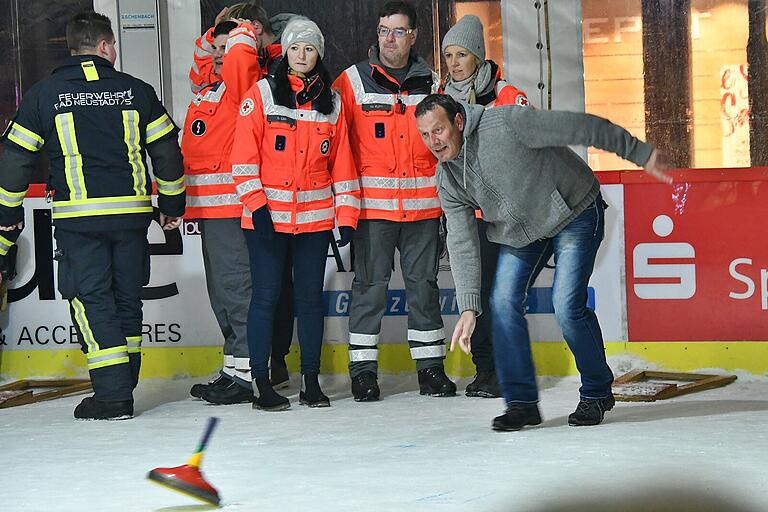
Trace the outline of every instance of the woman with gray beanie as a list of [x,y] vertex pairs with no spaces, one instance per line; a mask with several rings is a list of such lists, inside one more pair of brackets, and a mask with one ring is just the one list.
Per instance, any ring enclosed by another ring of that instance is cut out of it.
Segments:
[[[441,92],[461,101],[483,105],[487,108],[503,105],[528,106],[528,101],[526,95],[502,79],[500,67],[491,60],[485,60],[486,55],[482,23],[476,15],[465,15],[446,34],[442,42],[442,50],[449,73],[441,85]],[[474,380],[466,388],[466,395],[470,397],[494,398],[501,396],[494,366],[494,355],[491,337],[490,315],[481,315],[477,320],[477,325],[471,340],[472,357],[477,372]],[[477,214],[478,229],[481,245],[481,298],[483,310],[489,311],[490,294],[498,256],[498,246],[488,241],[486,236],[487,224],[482,220],[479,210]]]
[[465,15],[444,36],[441,47],[448,69],[449,74],[442,83],[441,92],[449,95],[455,99],[472,104],[479,104],[489,107],[508,104],[524,106],[528,105],[527,95],[501,79],[501,69],[494,61],[485,59],[486,55],[482,23],[476,15]]

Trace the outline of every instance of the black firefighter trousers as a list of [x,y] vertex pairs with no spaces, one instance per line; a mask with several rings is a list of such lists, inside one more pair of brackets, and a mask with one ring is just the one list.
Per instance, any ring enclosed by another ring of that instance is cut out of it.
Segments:
[[58,291],[70,302],[70,311],[82,349],[86,356],[95,398],[102,401],[119,401],[132,399],[132,392],[138,382],[140,366],[140,349],[142,326],[141,290],[149,281],[149,248],[146,229],[137,229],[87,232],[65,230],[57,227],[54,234],[57,246],[54,257],[58,262]]

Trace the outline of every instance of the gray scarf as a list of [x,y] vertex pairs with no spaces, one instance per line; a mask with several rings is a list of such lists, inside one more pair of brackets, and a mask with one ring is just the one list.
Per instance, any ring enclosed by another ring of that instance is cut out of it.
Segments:
[[494,86],[494,78],[491,73],[492,67],[488,61],[484,61],[472,76],[460,81],[455,81],[451,79],[449,74],[443,91],[457,101],[465,101],[471,104],[475,104],[477,96],[482,96],[490,92]]

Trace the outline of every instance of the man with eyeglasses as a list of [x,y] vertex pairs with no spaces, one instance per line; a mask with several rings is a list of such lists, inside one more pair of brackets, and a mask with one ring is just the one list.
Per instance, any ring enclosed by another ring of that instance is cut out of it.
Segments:
[[377,29],[378,43],[370,48],[368,59],[346,69],[333,85],[340,91],[350,131],[350,141],[359,173],[362,200],[359,225],[354,237],[354,277],[349,324],[349,354],[353,396],[356,401],[376,401],[380,395],[377,379],[378,346],[382,319],[388,304],[387,292],[396,248],[400,251],[400,265],[406,290],[408,307],[408,339],[411,356],[416,362],[421,395],[455,396],[456,386],[445,374],[443,363],[446,354],[437,282],[438,262],[441,250],[439,231],[440,206],[435,179],[436,160],[422,141],[415,124],[414,111],[417,104],[437,88],[437,77],[423,59],[412,54],[418,31],[415,9],[405,1],[389,1],[380,11]]

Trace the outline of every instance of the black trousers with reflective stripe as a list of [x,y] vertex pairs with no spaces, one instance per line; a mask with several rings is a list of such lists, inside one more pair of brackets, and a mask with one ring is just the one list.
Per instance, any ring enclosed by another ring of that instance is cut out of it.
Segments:
[[[418,331],[436,331],[443,328],[437,277],[441,250],[439,234],[439,218],[412,222],[396,222],[384,220],[361,220],[355,232],[354,241],[355,258],[354,263],[355,276],[352,285],[352,300],[349,319],[349,334],[375,335],[380,333],[382,320],[388,305],[388,290],[396,249],[400,254],[400,263],[408,305],[408,329]],[[428,341],[408,339],[412,357],[416,360],[417,370],[443,366],[444,352],[444,337]],[[378,372],[377,360],[357,358],[355,353],[379,349],[376,345],[356,345],[350,335],[350,376],[354,377],[364,372]],[[414,356],[414,350],[424,349],[438,351],[440,355],[418,357]]]
[[141,337],[142,325],[141,289],[149,280],[149,249],[146,229],[82,232],[65,230],[57,227],[55,233],[58,268],[58,288],[63,297],[70,301],[70,310],[82,348],[88,359],[89,371],[96,398],[105,401],[131,400],[133,390],[137,384],[140,366],[140,354],[135,352],[128,355],[127,337]]

